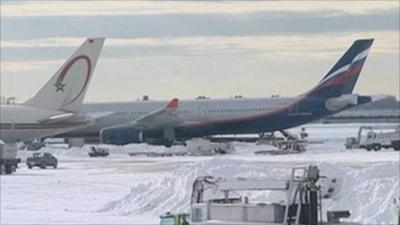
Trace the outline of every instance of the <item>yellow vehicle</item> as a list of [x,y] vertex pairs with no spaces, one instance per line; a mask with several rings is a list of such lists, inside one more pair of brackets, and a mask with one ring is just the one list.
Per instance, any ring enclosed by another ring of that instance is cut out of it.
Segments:
[[172,214],[168,212],[164,215],[160,216],[160,225],[189,225],[188,221],[185,219],[188,218],[188,214],[184,213]]

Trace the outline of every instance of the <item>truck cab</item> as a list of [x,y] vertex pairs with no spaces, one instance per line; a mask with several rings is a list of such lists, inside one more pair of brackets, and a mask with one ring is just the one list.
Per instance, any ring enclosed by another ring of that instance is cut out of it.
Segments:
[[172,214],[168,212],[164,215],[160,216],[160,225],[186,225],[190,224],[186,221],[186,218],[188,218],[188,214],[184,213]]

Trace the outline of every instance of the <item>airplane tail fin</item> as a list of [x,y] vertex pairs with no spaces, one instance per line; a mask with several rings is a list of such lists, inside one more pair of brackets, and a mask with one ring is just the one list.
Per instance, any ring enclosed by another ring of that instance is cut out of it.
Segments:
[[363,66],[368,54],[368,52],[373,42],[373,39],[359,39],[361,40],[356,40],[353,44],[345,53],[340,59],[323,78],[316,87],[309,92],[306,96],[324,98],[337,97],[346,94],[350,94],[353,90]]
[[44,108],[54,110],[60,110],[72,112],[77,112],[83,100],[94,71],[96,64],[104,42],[105,38],[88,38],[58,70],[53,76],[39,91],[35,96],[24,103],[25,104],[30,106]]

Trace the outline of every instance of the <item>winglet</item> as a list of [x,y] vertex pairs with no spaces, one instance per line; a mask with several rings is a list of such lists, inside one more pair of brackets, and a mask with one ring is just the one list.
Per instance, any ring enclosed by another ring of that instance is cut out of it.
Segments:
[[178,102],[179,102],[178,98],[174,98],[167,104],[166,108],[169,109],[176,109],[178,106]]

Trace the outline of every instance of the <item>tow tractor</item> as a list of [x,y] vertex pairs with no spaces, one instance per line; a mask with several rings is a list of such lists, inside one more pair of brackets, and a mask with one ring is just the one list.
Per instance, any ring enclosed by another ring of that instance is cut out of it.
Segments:
[[[181,225],[185,224],[196,225],[318,225],[322,223],[322,199],[332,198],[338,194],[341,183],[339,179],[335,178],[329,178],[320,176],[318,167],[314,166],[293,168],[289,179],[284,179],[274,180],[270,179],[224,178],[217,178],[209,176],[200,177],[195,180],[192,191],[190,206],[190,213],[188,222],[183,224],[181,219],[171,220],[171,218],[180,218],[185,214],[180,213],[174,215],[169,213],[165,215],[161,216],[161,225]],[[251,191],[271,191],[279,192],[284,194],[284,199],[276,203],[250,202],[248,196],[233,197],[229,195],[233,192],[249,193]],[[340,222],[342,218],[346,218],[350,216],[350,211],[328,211],[327,216],[328,220],[322,224],[333,224],[349,225],[355,223],[346,223]],[[206,200],[205,196],[210,189],[214,195],[218,193],[222,194],[223,198],[213,198]]]
[[92,157],[107,157],[109,155],[109,151],[108,149],[95,146],[90,146],[90,151],[88,153],[89,156]]

